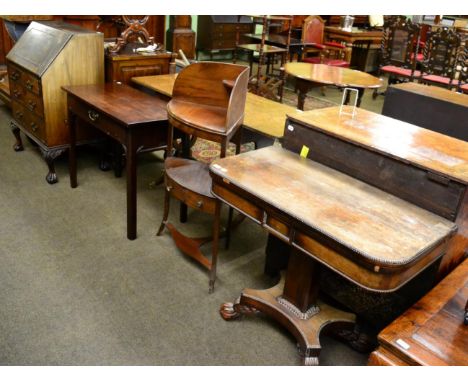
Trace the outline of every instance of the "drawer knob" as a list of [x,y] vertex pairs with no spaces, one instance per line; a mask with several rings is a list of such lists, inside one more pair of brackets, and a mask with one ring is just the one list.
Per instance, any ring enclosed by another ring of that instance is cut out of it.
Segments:
[[30,125],[33,132],[35,132],[38,128],[37,124],[33,122],[32,121]]
[[29,80],[27,80],[26,83],[26,87],[28,90],[32,90],[33,89],[33,85],[31,81]]
[[21,91],[16,89],[16,90],[13,91],[13,95],[15,98],[19,98],[21,94]]
[[95,122],[99,118],[99,114],[96,112],[92,110],[88,110],[88,116],[91,121]]
[[20,73],[16,71],[12,73],[11,78],[13,81],[17,81],[19,79],[20,75]]
[[19,111],[18,110],[15,114],[18,119],[22,119],[23,117],[23,113]]
[[203,201],[199,200],[196,204],[197,208],[202,208],[203,204]]

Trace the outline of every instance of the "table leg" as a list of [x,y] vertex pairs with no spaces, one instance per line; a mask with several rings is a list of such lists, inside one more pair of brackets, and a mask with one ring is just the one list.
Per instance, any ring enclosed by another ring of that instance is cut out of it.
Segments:
[[259,290],[245,289],[238,300],[234,303],[226,303],[221,306],[220,313],[224,320],[231,320],[246,314],[254,314],[260,311],[270,316],[284,326],[292,333],[298,342],[299,350],[304,365],[318,365],[318,359],[321,348],[319,338],[321,332],[329,325],[347,327],[353,327],[355,323],[355,314],[341,311],[322,302],[317,299],[318,289],[319,264],[309,256],[295,249],[291,253],[285,278],[281,280],[279,284],[267,290]]
[[68,110],[68,117],[67,122],[69,129],[70,140],[69,157],[69,168],[70,184],[72,188],[77,188],[77,175],[76,152],[76,117],[71,110]]
[[297,108],[300,110],[304,110],[304,105],[307,94],[314,86],[317,86],[315,84],[310,82],[311,81],[305,81],[301,79],[297,78],[296,79],[296,85],[298,92],[298,99]]
[[362,98],[364,94],[365,89],[364,88],[360,88],[356,90],[358,90],[358,97],[356,106],[359,107],[360,107],[362,99]]
[[134,143],[132,134],[128,134],[126,148],[127,195],[127,237],[130,241],[136,239],[137,235],[137,199],[136,195],[137,175],[136,169],[137,161],[137,149]]

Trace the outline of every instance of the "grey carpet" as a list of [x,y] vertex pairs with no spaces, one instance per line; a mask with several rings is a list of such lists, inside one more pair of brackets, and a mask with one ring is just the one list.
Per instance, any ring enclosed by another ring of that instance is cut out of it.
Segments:
[[[276,282],[263,274],[266,234],[252,222],[245,221],[233,235],[231,249],[221,250],[215,294],[208,295],[208,278],[206,270],[177,251],[167,231],[162,237],[156,237],[155,232],[161,220],[163,201],[163,188],[150,186],[162,169],[161,155],[154,153],[141,155],[138,170],[138,239],[133,241],[126,240],[125,177],[115,178],[111,172],[103,172],[98,169],[98,154],[92,149],[80,149],[78,160],[78,188],[70,189],[66,155],[55,162],[60,183],[51,186],[44,181],[47,168],[38,150],[24,137],[25,152],[13,152],[14,139],[9,128],[10,112],[0,103],[0,365],[299,365],[299,359],[294,338],[273,321],[263,316],[227,322],[220,318],[218,310],[221,303],[235,300],[243,287],[266,288]],[[322,337],[323,348],[320,360],[322,365],[365,365],[367,357],[332,339]],[[193,233],[210,233],[211,219],[201,214],[191,213],[185,231]],[[331,89],[326,98],[340,98],[339,92]],[[173,208],[172,222],[177,223],[177,208]]]

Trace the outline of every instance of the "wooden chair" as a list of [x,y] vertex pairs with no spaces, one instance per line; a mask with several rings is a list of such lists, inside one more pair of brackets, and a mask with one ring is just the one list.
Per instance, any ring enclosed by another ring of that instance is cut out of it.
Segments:
[[[381,47],[380,65],[378,71],[378,76],[384,74],[388,74],[388,85],[400,81],[411,81],[416,77],[420,77],[420,72],[416,70],[417,52],[419,45],[420,27],[405,17],[401,16],[387,19],[384,26]],[[373,99],[379,94],[376,89],[373,94]]]
[[[304,49],[302,60],[304,62],[319,64],[324,64],[332,66],[349,67],[349,63],[344,58],[346,52],[346,48],[343,44],[336,42],[330,42],[324,41],[324,35],[325,21],[319,16],[313,15],[308,17],[304,21],[302,31],[302,41],[313,45]],[[315,53],[315,56],[309,57],[307,56],[311,53]]]
[[441,27],[434,31],[431,31],[426,42],[424,50],[424,58],[421,64],[421,72],[419,76],[419,82],[428,84],[441,86],[449,89],[457,87],[455,77],[457,62],[457,56],[461,43],[461,36],[451,28]]
[[[213,215],[217,217],[221,204],[211,193],[211,181],[208,165],[188,158],[188,152],[184,153],[185,158],[173,157],[172,153],[174,128],[188,136],[197,137],[220,143],[221,147],[221,157],[225,156],[228,143],[232,139],[236,141],[236,153],[240,153],[240,140],[249,76],[249,68],[240,65],[212,62],[202,62],[189,65],[180,72],[174,84],[172,100],[167,105],[169,125],[167,148],[167,156],[165,162],[165,198],[163,219],[157,235],[161,235],[165,226],[170,231],[177,247],[185,254],[196,260],[210,271],[209,282],[209,293],[213,292],[216,275],[218,240],[219,233],[216,218],[213,227],[212,257],[210,261],[201,251],[199,247],[211,238],[189,238],[178,231],[168,220],[171,197],[194,209]],[[228,226],[232,216],[232,210],[230,210]]]

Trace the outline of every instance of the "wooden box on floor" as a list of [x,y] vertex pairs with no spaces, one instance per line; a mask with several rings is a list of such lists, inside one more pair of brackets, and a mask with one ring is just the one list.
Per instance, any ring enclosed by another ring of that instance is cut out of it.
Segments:
[[[38,145],[49,168],[46,179],[50,184],[58,182],[53,161],[69,147],[69,132],[66,124],[67,112],[66,95],[60,88],[64,85],[96,84],[104,82],[104,58],[103,35],[72,25],[61,22],[50,22],[42,23],[32,22],[28,28],[9,53],[7,59],[13,120],[10,124],[17,141],[14,148],[17,152],[23,150],[20,130]],[[85,131],[78,139],[85,142],[94,139],[90,132]]]

